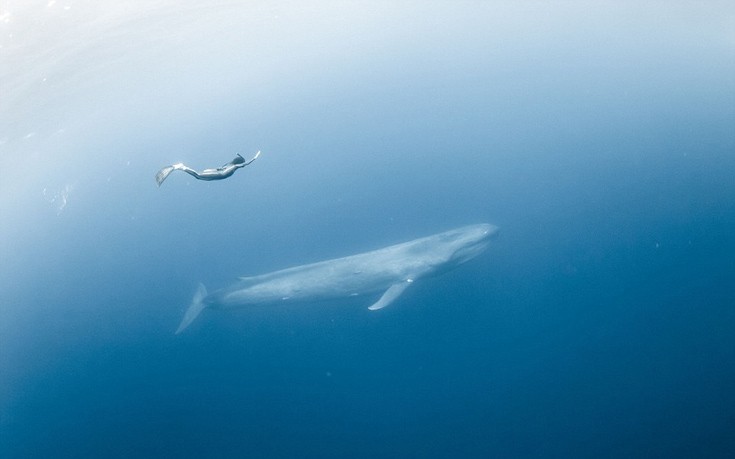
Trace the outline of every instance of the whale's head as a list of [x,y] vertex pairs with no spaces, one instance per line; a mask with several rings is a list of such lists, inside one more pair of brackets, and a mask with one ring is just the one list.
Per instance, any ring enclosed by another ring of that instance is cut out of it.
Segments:
[[498,227],[490,224],[477,224],[459,228],[442,233],[437,236],[439,240],[446,250],[448,267],[454,267],[474,258],[486,250],[489,244],[490,240],[496,236],[498,232]]

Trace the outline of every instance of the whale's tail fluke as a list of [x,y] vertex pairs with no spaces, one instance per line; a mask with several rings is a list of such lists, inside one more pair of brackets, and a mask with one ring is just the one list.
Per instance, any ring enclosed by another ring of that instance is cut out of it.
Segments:
[[191,303],[184,316],[178,328],[175,333],[178,334],[188,327],[206,306],[203,300],[207,295],[207,291],[204,285],[200,283]]

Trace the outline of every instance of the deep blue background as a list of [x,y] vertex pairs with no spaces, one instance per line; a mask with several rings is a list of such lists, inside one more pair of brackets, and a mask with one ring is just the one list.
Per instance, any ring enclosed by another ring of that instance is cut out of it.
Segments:
[[[8,173],[0,184],[0,457],[732,457],[735,453],[735,43],[732,6],[723,3],[638,6],[634,3],[467,3],[219,5],[49,4],[42,2],[25,8],[7,6],[0,54],[9,65],[3,72],[1,166]],[[367,311],[370,300],[204,312],[183,335],[173,333],[200,280],[214,290],[235,278],[372,249],[479,221],[502,227],[486,254],[441,277],[417,282],[396,304],[378,312]],[[179,160],[198,168],[218,166],[239,152],[247,157],[261,148],[262,158],[224,182],[204,183],[176,173],[158,190],[152,177],[161,166]],[[69,189],[65,207],[56,197]]]

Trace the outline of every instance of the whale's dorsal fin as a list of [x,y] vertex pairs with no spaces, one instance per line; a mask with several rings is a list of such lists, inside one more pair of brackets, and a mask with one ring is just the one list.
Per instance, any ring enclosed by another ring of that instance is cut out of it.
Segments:
[[408,279],[407,281],[396,284],[394,284],[387,289],[378,301],[371,305],[368,309],[371,310],[378,310],[383,308],[387,306],[397,299],[413,281],[412,279]]

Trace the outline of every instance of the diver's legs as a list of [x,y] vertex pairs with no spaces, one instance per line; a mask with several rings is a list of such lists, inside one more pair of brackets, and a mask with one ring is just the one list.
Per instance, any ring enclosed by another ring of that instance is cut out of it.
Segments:
[[198,172],[186,166],[182,163],[178,163],[173,165],[165,167],[159,171],[156,175],[156,181],[159,187],[160,187],[163,182],[169,175],[172,171],[176,170],[180,170],[189,174],[193,176],[198,179],[200,179],[200,176]]
[[178,163],[172,166],[177,170],[180,170],[184,172],[189,174],[198,179],[201,179],[200,173],[193,169],[187,166],[186,166],[182,163]]

